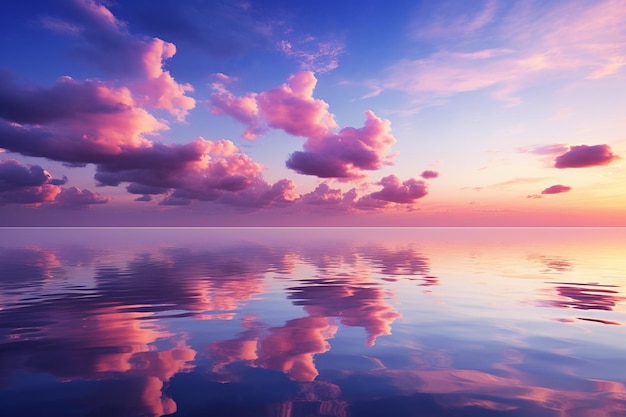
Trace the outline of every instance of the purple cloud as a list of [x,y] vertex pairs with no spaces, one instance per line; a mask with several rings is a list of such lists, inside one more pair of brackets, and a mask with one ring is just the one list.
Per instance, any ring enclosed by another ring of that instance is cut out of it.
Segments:
[[59,205],[67,207],[88,207],[97,204],[103,204],[108,202],[108,198],[100,196],[98,194],[86,189],[82,190],[76,187],[71,187],[62,190],[56,197],[55,202]]
[[573,146],[569,148],[569,150],[555,159],[554,167],[562,169],[565,168],[579,168],[608,165],[619,157],[613,153],[609,145],[603,144],[591,146],[585,145]]
[[439,177],[439,172],[432,170],[425,170],[419,175],[423,178],[426,179],[430,179]]
[[[124,78],[130,81],[129,86],[137,101],[147,106],[166,110],[179,119],[183,119],[189,110],[195,107],[195,100],[185,94],[194,90],[191,85],[178,83],[164,67],[164,63],[176,53],[175,45],[157,38],[149,38],[134,35],[130,32],[126,23],[116,18],[106,6],[92,0],[74,0],[58,10],[64,16],[52,20],[58,23],[52,26],[53,31],[58,27],[73,27],[73,35],[81,37],[83,42],[73,50],[75,56],[118,78]],[[43,22],[45,27],[51,27],[45,23],[49,18]]]
[[396,175],[390,175],[389,176],[383,177],[378,184],[383,186],[382,190],[369,194],[372,198],[383,201],[404,204],[410,204],[415,202],[428,194],[427,186],[424,182],[412,178],[402,182],[400,180]]
[[61,191],[59,186],[65,183],[66,179],[61,180],[53,179],[51,175],[41,167],[37,165],[26,166],[14,159],[0,160],[0,204],[12,204],[39,205],[42,203],[53,201]]
[[547,188],[542,191],[541,194],[556,194],[568,192],[572,189],[571,187],[562,185],[558,184],[560,185],[554,185]]
[[[162,144],[148,139],[166,126],[140,106],[127,88],[112,87],[101,81],[79,81],[64,76],[51,87],[46,88],[15,85],[9,77],[0,78],[0,118],[0,147],[13,152],[61,161],[73,166],[82,166],[91,163],[96,165],[96,180],[102,185],[116,186],[128,182],[128,193],[143,195],[171,194],[173,198],[182,198],[189,200],[213,201],[226,193],[236,193],[252,187],[258,188],[257,195],[272,187],[261,179],[262,166],[243,154],[229,140],[211,141],[200,138],[186,144]],[[15,201],[30,201],[45,198],[29,196]],[[261,205],[255,193],[256,201],[251,205]]]
[[304,143],[304,151],[297,151],[290,155],[286,163],[287,167],[299,173],[307,175],[313,175],[323,178],[336,178],[350,180],[357,180],[366,177],[363,171],[380,169],[384,164],[390,164],[389,158],[385,155],[396,139],[390,134],[390,121],[378,118],[372,111],[367,111],[365,125],[361,128],[345,127],[338,134],[331,133],[321,137],[311,137]]

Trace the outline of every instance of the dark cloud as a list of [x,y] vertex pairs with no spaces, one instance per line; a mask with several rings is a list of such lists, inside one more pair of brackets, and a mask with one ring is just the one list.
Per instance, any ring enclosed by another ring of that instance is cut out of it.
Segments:
[[112,97],[102,97],[104,84],[97,81],[78,82],[70,77],[62,77],[55,84],[48,88],[35,86],[20,86],[15,83],[12,76],[5,72],[0,72],[0,117],[10,121],[18,123],[37,124],[72,118],[85,114],[104,114],[124,112],[128,109],[128,105],[116,100]]
[[613,153],[609,145],[604,144],[589,146],[587,145],[571,146],[568,151],[554,159],[554,167],[562,169],[565,168],[582,168],[587,167],[608,165],[619,157]]
[[39,204],[53,201],[61,191],[59,186],[65,183],[67,179],[53,179],[51,174],[46,171],[41,167],[37,165],[26,166],[14,159],[0,160],[0,204]]

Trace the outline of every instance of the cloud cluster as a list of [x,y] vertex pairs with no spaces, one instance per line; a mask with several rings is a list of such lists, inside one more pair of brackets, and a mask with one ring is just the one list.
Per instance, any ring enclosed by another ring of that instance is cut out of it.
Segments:
[[0,204],[14,204],[38,206],[44,203],[53,203],[68,207],[87,206],[106,203],[108,200],[89,190],[81,190],[75,187],[67,188],[60,187],[67,182],[67,178],[59,179],[54,179],[51,174],[38,165],[24,166],[19,161],[12,159],[0,160]]
[[[338,127],[333,114],[328,111],[328,104],[322,100],[313,98],[313,93],[317,80],[311,71],[302,71],[291,76],[286,83],[281,86],[259,93],[249,93],[240,97],[233,95],[226,87],[225,82],[213,84],[216,91],[211,98],[211,111],[215,114],[226,114],[245,124],[246,128],[242,136],[249,139],[254,139],[269,128],[280,129],[291,135],[305,137],[304,150],[292,153],[286,163],[287,167],[299,173],[324,178],[335,178],[347,180],[357,180],[365,177],[364,171],[378,170],[385,164],[390,164],[392,156],[387,154],[395,139],[391,134],[390,122],[379,118],[371,111],[365,112],[366,123],[362,128],[345,127],[335,134],[334,130]],[[227,77],[221,75],[220,80],[227,81]]]
[[189,200],[215,200],[224,192],[237,192],[253,186],[266,187],[261,177],[262,166],[243,154],[229,140],[211,141],[200,138],[186,144],[161,144],[148,138],[167,127],[136,102],[128,88],[122,87],[116,88],[99,81],[78,81],[65,76],[48,88],[16,85],[8,76],[0,79],[0,123],[0,146],[8,151],[60,161],[76,166],[96,164],[96,179],[100,184],[116,186],[123,182],[130,183],[128,191],[134,194],[150,195],[172,193],[174,197]]
[[[104,5],[92,0],[77,0],[56,10],[59,17],[47,17],[42,22],[48,30],[60,31],[79,39],[74,54],[113,78],[107,81],[96,79],[80,80],[64,75],[50,85],[32,85],[17,81],[8,73],[0,73],[0,149],[7,152],[59,161],[70,167],[95,166],[95,181],[102,186],[122,186],[139,201],[147,202],[157,199],[161,205],[188,205],[195,201],[209,201],[247,209],[298,204],[302,207],[323,206],[340,212],[386,208],[393,204],[411,204],[428,193],[424,182],[412,179],[402,182],[394,176],[385,177],[378,183],[383,189],[359,198],[355,189],[345,192],[323,184],[310,193],[299,195],[293,181],[284,178],[269,184],[262,177],[263,166],[244,154],[229,140],[212,141],[199,137],[187,143],[164,144],[158,141],[160,132],[168,129],[168,123],[152,114],[153,109],[167,110],[175,120],[183,120],[196,101],[186,94],[194,90],[190,85],[178,83],[164,67],[165,62],[174,56],[177,47],[160,39],[137,36]],[[226,88],[232,80],[224,74],[216,74],[210,109],[213,113],[229,115],[245,125],[244,138],[253,139],[270,129],[279,129],[291,135],[305,138],[303,149],[288,156],[285,166],[299,173],[343,181],[361,181],[367,173],[391,164],[394,156],[389,150],[395,139],[391,134],[390,122],[366,110],[364,126],[339,128],[326,102],[313,96],[317,80],[311,70],[292,74],[283,85],[262,92],[236,96]],[[76,188],[63,189],[50,179],[28,187],[3,191],[2,201],[35,204],[53,201],[62,206],[87,206],[104,203],[108,200],[90,191]],[[424,179],[437,178],[438,172],[426,170],[421,174]]]
[[[67,76],[62,77],[49,87],[18,84],[9,74],[0,73],[0,147],[10,152],[60,161],[74,167],[92,164],[96,166],[96,180],[102,185],[117,186],[126,182],[128,193],[140,195],[139,200],[148,201],[155,195],[163,195],[162,204],[189,204],[192,200],[215,201],[222,197],[222,202],[241,206],[258,207],[289,202],[296,198],[293,182],[284,179],[268,185],[261,177],[262,166],[243,154],[229,140],[211,141],[199,138],[185,144],[161,144],[152,138],[169,127],[149,112],[149,108],[165,109],[180,121],[196,102],[184,94],[192,90],[190,86],[176,83],[169,72],[163,69],[163,63],[175,54],[175,46],[159,39],[147,39],[130,34],[124,22],[117,19],[105,6],[89,0],[79,0],[61,9],[65,14],[62,21],[74,28],[84,42],[76,49],[79,55],[104,71],[126,81],[125,85],[97,80],[80,81]],[[40,183],[38,187],[4,193],[4,201],[37,202],[54,200],[59,195],[59,205],[83,205],[98,204],[107,201],[87,190],[69,189],[63,192],[51,184]],[[293,114],[281,114],[276,110],[270,119],[272,125],[283,126]],[[317,100],[313,105],[322,110],[326,104]]]

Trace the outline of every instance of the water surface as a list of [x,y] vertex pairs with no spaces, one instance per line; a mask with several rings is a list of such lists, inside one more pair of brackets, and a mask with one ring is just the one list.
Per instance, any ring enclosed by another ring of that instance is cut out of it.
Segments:
[[5,416],[361,416],[532,416],[615,417],[626,416],[626,229],[213,229],[163,230],[141,229],[61,229],[53,230],[1,229],[0,242],[0,415]]

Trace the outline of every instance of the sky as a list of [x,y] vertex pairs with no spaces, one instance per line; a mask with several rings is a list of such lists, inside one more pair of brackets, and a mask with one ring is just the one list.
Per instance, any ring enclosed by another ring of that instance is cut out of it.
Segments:
[[157,0],[24,0],[7,6],[0,17],[0,41],[4,47],[0,62],[0,226],[626,226],[626,112],[626,0],[577,0],[377,1]]

